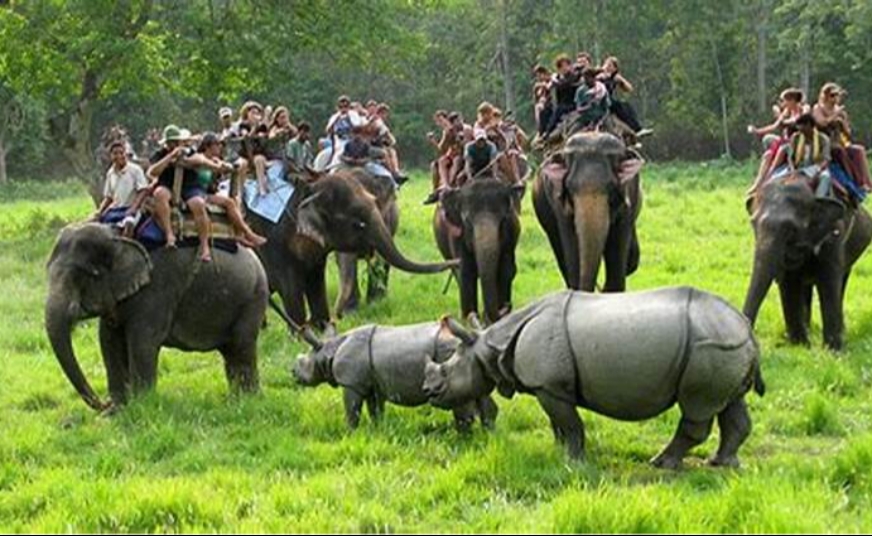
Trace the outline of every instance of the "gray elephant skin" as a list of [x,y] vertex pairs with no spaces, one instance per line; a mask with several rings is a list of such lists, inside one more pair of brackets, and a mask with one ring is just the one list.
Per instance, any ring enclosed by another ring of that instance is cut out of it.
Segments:
[[[346,313],[354,311],[360,306],[360,293],[358,281],[358,260],[364,258],[367,262],[368,275],[367,280],[366,299],[369,304],[386,296],[389,277],[390,266],[371,249],[361,254],[337,252],[336,256],[339,269],[340,284],[335,307],[335,315],[340,318]],[[397,205],[396,188],[393,182],[373,175],[361,168],[351,168],[347,173],[361,184],[365,190],[373,196],[379,212],[391,236],[395,236],[399,223],[399,210]]]
[[555,167],[547,162],[541,167],[533,186],[533,204],[538,219],[548,237],[567,288],[591,292],[595,290],[600,264],[604,260],[606,275],[602,291],[619,292],[626,290],[626,277],[635,272],[639,263],[639,246],[636,234],[636,223],[642,204],[642,193],[638,174],[622,182],[617,173],[621,162],[628,154],[623,142],[612,134],[584,132],[573,135],[565,144],[562,151],[565,173],[548,172]]
[[738,466],[737,450],[750,433],[751,422],[743,396],[753,387],[761,396],[764,388],[759,370],[759,351],[749,323],[743,315],[719,297],[687,287],[622,294],[593,294],[568,291],[551,295],[507,316],[481,332],[470,331],[448,318],[444,326],[464,342],[444,364],[427,363],[424,388],[434,405],[445,408],[463,404],[496,386],[501,394],[510,398],[516,392],[533,394],[549,417],[556,440],[566,444],[570,456],[576,458],[584,454],[584,428],[576,410],[576,405],[619,420],[637,421],[651,418],[678,404],[682,413],[679,426],[670,444],[651,462],[660,467],[677,468],[689,449],[705,441],[717,416],[721,440],[712,465]]
[[365,254],[375,250],[391,265],[402,270],[415,273],[434,273],[454,267],[456,262],[420,264],[407,259],[396,248],[389,229],[379,212],[375,197],[364,189],[360,183],[345,170],[331,174],[314,176],[310,181],[303,180],[297,181],[297,189],[290,201],[290,207],[275,224],[249,211],[246,218],[254,230],[268,239],[267,243],[256,250],[265,267],[271,291],[279,292],[286,312],[298,325],[306,322],[308,305],[309,320],[318,330],[329,326],[330,318],[325,277],[327,257],[332,250]]
[[515,251],[519,239],[521,228],[518,212],[524,185],[511,186],[498,179],[488,178],[469,181],[461,188],[447,191],[442,197],[441,202],[434,215],[433,226],[437,244],[445,259],[459,258],[458,283],[463,318],[478,313],[478,280],[481,284],[485,322],[494,322],[511,310],[512,286],[516,271]]
[[788,337],[791,342],[807,345],[811,314],[813,289],[817,289],[820,305],[824,342],[832,350],[841,350],[844,344],[844,321],[843,304],[852,267],[872,242],[872,220],[864,208],[847,205],[834,199],[818,198],[803,177],[789,177],[785,180],[768,183],[758,198],[750,200],[749,207],[755,238],[753,269],[743,310],[753,325],[773,280],[778,284]]
[[251,391],[258,390],[258,377],[256,343],[268,299],[267,279],[261,263],[251,250],[241,247],[234,254],[215,248],[212,263],[200,262],[195,248],[160,249],[149,254],[139,243],[117,236],[108,226],[88,223],[68,226],[61,231],[48,263],[49,290],[45,308],[46,329],[53,350],[67,378],[89,406],[98,410],[109,408],[95,393],[82,372],[74,352],[71,335],[76,323],[87,318],[99,317],[99,338],[112,404],[117,406],[126,402],[129,394],[153,388],[157,381],[158,358],[161,347],[170,347],[188,351],[219,351],[224,359],[227,379],[234,390]]
[[[298,382],[307,386],[316,386],[326,382],[332,386],[343,388],[347,425],[353,429],[358,426],[362,409],[365,402],[371,419],[376,422],[382,417],[386,401],[401,406],[414,407],[426,404],[429,400],[422,389],[425,365],[429,358],[441,363],[452,354],[459,341],[452,334],[443,331],[438,322],[395,327],[370,325],[354,329],[316,345],[310,355],[298,357],[292,372]],[[487,393],[483,393],[473,399],[452,408],[457,428],[461,431],[469,430],[477,414],[486,428],[492,428],[499,409]]]

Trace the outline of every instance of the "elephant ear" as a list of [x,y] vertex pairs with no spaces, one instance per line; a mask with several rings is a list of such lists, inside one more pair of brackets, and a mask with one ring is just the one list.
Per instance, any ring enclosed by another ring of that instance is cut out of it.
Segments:
[[116,302],[120,302],[134,294],[150,282],[152,266],[151,259],[145,248],[138,242],[122,237],[114,237],[113,242],[113,253],[111,263],[111,271],[108,275],[108,285]]
[[462,204],[461,193],[459,189],[449,189],[442,195],[441,204],[449,222],[458,227],[462,227]]
[[830,237],[836,235],[845,216],[846,210],[844,205],[839,201],[827,198],[816,198],[811,220],[808,231],[810,241],[816,248]]
[[335,353],[332,366],[334,379],[337,385],[350,388],[362,394],[366,394],[374,387],[372,373],[370,350],[371,339],[374,331],[374,326],[368,325],[348,332],[344,340]]

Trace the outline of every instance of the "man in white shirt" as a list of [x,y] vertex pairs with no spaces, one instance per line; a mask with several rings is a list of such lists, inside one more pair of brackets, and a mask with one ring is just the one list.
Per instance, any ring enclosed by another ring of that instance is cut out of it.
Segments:
[[112,164],[107,171],[104,189],[104,197],[98,209],[98,219],[105,223],[116,223],[120,227],[124,227],[125,233],[129,235],[132,231],[139,218],[139,208],[149,192],[149,184],[141,167],[134,163],[128,161],[124,143],[120,141],[115,141],[110,146],[110,156]]

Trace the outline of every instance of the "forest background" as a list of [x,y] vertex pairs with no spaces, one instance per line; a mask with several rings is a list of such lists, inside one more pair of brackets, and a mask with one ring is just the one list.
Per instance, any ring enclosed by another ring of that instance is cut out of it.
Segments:
[[407,167],[422,167],[433,156],[424,134],[435,128],[430,119],[434,109],[460,110],[469,119],[480,101],[489,100],[515,115],[523,126],[532,131],[531,67],[538,62],[551,66],[556,55],[587,50],[599,61],[614,54],[637,89],[631,98],[646,124],[657,131],[645,144],[647,157],[657,160],[702,160],[749,157],[757,148],[745,125],[771,121],[771,106],[780,90],[795,84],[814,99],[822,82],[836,81],[849,91],[848,104],[859,142],[872,143],[872,99],[864,98],[872,81],[872,69],[865,67],[872,54],[872,3],[867,0],[534,0],[383,0],[352,1],[296,0],[0,0],[0,184],[10,177],[30,180],[94,176],[100,133],[114,122],[123,124],[137,143],[149,129],[176,122],[195,131],[217,128],[217,109],[227,104],[235,109],[247,98],[290,107],[293,120],[307,119],[320,132],[339,94],[347,93],[355,100],[377,99],[392,104],[392,126]]

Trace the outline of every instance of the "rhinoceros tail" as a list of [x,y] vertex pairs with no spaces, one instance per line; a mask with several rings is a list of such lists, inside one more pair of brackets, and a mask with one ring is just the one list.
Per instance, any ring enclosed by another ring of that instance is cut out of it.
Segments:
[[759,359],[755,362],[754,377],[753,381],[754,383],[754,391],[761,397],[765,395],[766,387],[762,376],[761,369]]

